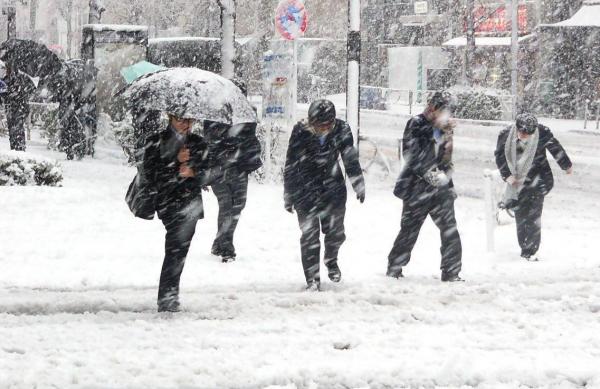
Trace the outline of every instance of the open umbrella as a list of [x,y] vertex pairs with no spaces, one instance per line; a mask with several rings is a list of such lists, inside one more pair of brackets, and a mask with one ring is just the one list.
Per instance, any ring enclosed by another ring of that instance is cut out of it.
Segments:
[[9,65],[27,74],[32,77],[38,77],[43,78],[51,76],[60,71],[62,65],[59,57],[45,46],[36,42],[31,40],[15,39],[11,39],[0,44],[0,59]]
[[152,110],[158,110],[167,112],[183,118],[206,120],[232,125],[244,123],[253,123],[257,120],[255,111],[240,89],[231,81],[214,73],[194,68],[171,68],[140,77],[118,93],[129,99],[130,106]]
[[128,84],[130,84],[134,81],[142,76],[166,69],[165,67],[161,66],[145,61],[142,61],[128,67],[123,68],[120,72],[123,77]]

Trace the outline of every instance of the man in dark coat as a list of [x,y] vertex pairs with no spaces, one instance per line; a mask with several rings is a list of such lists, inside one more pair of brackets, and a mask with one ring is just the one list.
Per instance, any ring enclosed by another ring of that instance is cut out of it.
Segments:
[[325,247],[324,262],[328,269],[328,277],[334,282],[341,281],[341,273],[338,263],[338,251],[345,240],[344,221],[346,207],[347,193],[344,174],[338,162],[341,155],[346,172],[360,202],[365,201],[365,183],[350,127],[342,120],[337,119],[334,104],[327,100],[317,100],[310,105],[307,120],[297,123],[293,129],[289,142],[284,173],[284,198],[286,211],[292,213],[295,208],[302,233],[300,241],[302,262],[308,290],[320,290],[320,231],[323,230]]
[[564,149],[548,128],[538,123],[537,118],[529,113],[519,114],[516,120],[516,124],[504,130],[499,134],[495,155],[496,163],[502,177],[507,183],[506,194],[501,206],[514,210],[517,227],[517,232],[522,258],[531,261],[537,261],[537,253],[541,240],[541,218],[545,196],[551,191],[554,185],[554,178],[546,154],[547,150],[552,154],[561,168],[568,174],[572,174],[572,163]]
[[84,85],[83,74],[83,68],[79,61],[69,61],[64,64],[61,72],[55,78],[53,87],[56,91],[56,98],[59,102],[58,112],[60,125],[59,142],[59,146],[60,150],[65,152],[68,160],[81,159],[84,157],[86,149],[86,141],[85,130],[83,122],[84,118],[82,112],[84,103],[82,97]]
[[410,119],[407,124],[403,135],[402,146],[405,163],[393,193],[403,201],[401,228],[388,257],[387,277],[403,278],[402,268],[409,263],[413,249],[424,221],[429,214],[440,231],[441,243],[441,280],[447,282],[461,281],[459,275],[461,268],[462,247],[455,217],[454,206],[456,195],[451,177],[452,171],[452,149],[453,125],[450,119],[450,96],[443,92],[437,92],[428,100],[428,105],[424,113]]
[[202,187],[208,183],[208,171],[209,167],[208,146],[202,137],[191,133],[192,120],[170,115],[168,128],[160,133],[151,135],[147,140],[141,171],[148,190],[155,197],[155,210],[166,228],[165,255],[160,278],[157,303],[159,311],[179,311],[179,284],[186,257],[195,231],[197,221],[203,218]]
[[237,227],[241,213],[246,204],[248,185],[248,175],[262,166],[260,158],[261,150],[260,144],[256,136],[256,123],[250,123],[233,126],[215,122],[205,121],[204,126],[205,136],[212,154],[216,159],[218,164],[230,166],[225,176],[220,180],[212,184],[212,190],[217,198],[219,207],[218,222],[218,230],[211,251],[213,255],[221,256],[223,263],[235,261],[236,251],[233,243],[235,231]]
[[30,112],[29,101],[36,87],[31,78],[14,67],[10,63],[6,63],[6,77],[7,91],[4,97],[7,119],[7,124],[9,132],[9,140],[11,150],[26,151],[26,135],[25,124]]
[[144,147],[146,143],[146,139],[153,134],[160,132],[161,128],[161,112],[156,110],[149,110],[139,106],[135,106],[132,110],[132,124],[134,131],[133,131],[135,142],[133,155],[130,156],[130,162],[139,163],[143,159]]

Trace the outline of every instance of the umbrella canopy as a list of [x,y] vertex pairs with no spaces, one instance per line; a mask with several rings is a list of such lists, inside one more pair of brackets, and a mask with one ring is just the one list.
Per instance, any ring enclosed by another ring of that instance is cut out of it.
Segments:
[[257,120],[255,111],[240,89],[232,82],[214,73],[194,68],[172,68],[143,76],[134,81],[121,92],[125,98],[129,100],[130,106],[152,110],[158,110],[173,114],[179,117],[202,120],[207,120],[232,125],[244,123],[253,123]]
[[61,62],[58,56],[45,46],[36,42],[31,40],[15,39],[11,39],[0,44],[0,59],[9,65],[27,74],[32,77],[38,77],[43,78],[51,76],[57,73],[61,70]]
[[135,64],[125,68],[121,69],[120,73],[128,84],[131,84],[135,80],[145,75],[157,72],[157,71],[167,69],[164,67],[146,61],[142,61]]

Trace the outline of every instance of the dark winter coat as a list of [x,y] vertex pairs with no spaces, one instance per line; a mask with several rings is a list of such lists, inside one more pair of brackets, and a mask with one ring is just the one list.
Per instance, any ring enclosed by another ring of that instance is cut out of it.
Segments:
[[151,135],[147,139],[141,170],[144,182],[148,189],[154,196],[155,209],[160,219],[170,218],[180,211],[196,202],[197,219],[203,219],[202,198],[202,187],[207,184],[207,176],[210,165],[208,154],[208,146],[202,137],[195,134],[189,134],[184,144],[190,151],[190,160],[187,165],[195,171],[196,176],[192,178],[182,178],[179,174],[180,163],[177,158],[179,151],[184,145],[176,136],[174,130],[169,128],[161,133]]
[[17,72],[13,72],[4,80],[7,85],[7,92],[2,97],[5,104],[10,111],[22,111],[24,112],[29,110],[29,101],[36,88],[31,79],[27,75]]
[[448,173],[452,170],[452,164],[444,160],[444,156],[442,152],[436,153],[436,147],[442,150],[447,146],[443,142],[437,146],[434,137],[435,126],[422,113],[410,119],[405,128],[402,140],[402,152],[405,164],[404,165],[395,186],[394,194],[401,199],[408,200],[415,197],[422,197],[425,195],[432,194],[441,189],[446,189],[455,187],[451,179],[449,184],[441,188],[434,187],[423,178],[427,172],[436,169]]
[[317,210],[333,207],[345,206],[347,198],[347,193],[344,174],[338,162],[341,155],[345,169],[354,189],[358,193],[364,192],[364,180],[356,149],[353,144],[353,136],[350,128],[344,121],[337,119],[335,125],[327,136],[322,146],[319,138],[304,121],[296,124],[292,131],[289,142],[284,173],[284,194],[286,205],[292,205],[299,211],[307,212],[316,207]]
[[235,173],[244,173],[248,174],[258,169],[262,166],[261,155],[261,146],[256,136],[256,123],[249,123],[232,127],[228,125],[209,121],[204,121],[204,132],[205,138],[209,145],[210,152],[213,157],[217,159],[217,164],[222,165],[229,163],[233,169],[229,170]]
[[[548,194],[552,189],[554,185],[554,179],[546,154],[546,149],[551,153],[558,163],[562,170],[566,170],[572,167],[572,163],[564,149],[557,139],[555,138],[550,129],[542,125],[538,125],[539,139],[537,150],[530,170],[524,183],[523,191],[535,190],[544,195]],[[510,127],[499,133],[495,154],[496,164],[504,181],[511,175],[506,159],[505,150],[505,145],[510,132]]]

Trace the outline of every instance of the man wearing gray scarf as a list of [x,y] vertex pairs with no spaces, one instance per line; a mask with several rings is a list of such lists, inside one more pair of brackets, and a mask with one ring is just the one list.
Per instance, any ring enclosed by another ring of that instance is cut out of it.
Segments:
[[496,163],[502,177],[507,184],[501,207],[514,210],[517,227],[518,240],[521,248],[521,257],[529,261],[538,261],[537,254],[541,240],[541,217],[543,209],[544,197],[553,189],[554,181],[551,169],[546,156],[546,150],[550,151],[561,168],[568,174],[572,174],[572,163],[564,149],[548,128],[538,123],[537,118],[531,114],[525,113],[517,116],[515,124],[502,131],[499,135],[495,155]]

